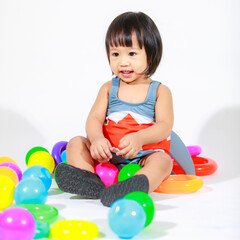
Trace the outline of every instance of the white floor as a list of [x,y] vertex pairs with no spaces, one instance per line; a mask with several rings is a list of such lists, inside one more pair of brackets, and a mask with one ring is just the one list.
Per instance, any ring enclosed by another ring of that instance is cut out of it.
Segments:
[[[210,176],[202,177],[205,183],[203,188],[197,192],[188,194],[176,195],[153,193],[150,195],[154,201],[156,210],[153,222],[138,235],[133,239],[144,239],[181,240],[203,240],[213,239],[220,240],[240,240],[240,234],[240,176],[230,179],[224,179],[218,172]],[[49,196],[46,204],[50,204],[56,207],[59,211],[59,219],[75,219],[92,221],[97,224],[100,232],[99,239],[119,239],[109,228],[107,219],[109,208],[103,206],[99,200],[88,200],[80,199],[78,196],[60,192],[54,181],[49,192]]]

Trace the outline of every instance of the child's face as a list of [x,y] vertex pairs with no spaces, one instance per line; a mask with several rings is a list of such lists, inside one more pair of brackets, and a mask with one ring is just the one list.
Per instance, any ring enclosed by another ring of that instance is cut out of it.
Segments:
[[118,77],[125,82],[130,83],[137,80],[145,80],[146,76],[146,75],[142,73],[147,69],[147,57],[146,52],[144,47],[140,48],[137,39],[137,38],[135,31],[132,35],[132,45],[131,47],[121,46],[116,46],[110,47],[109,55],[110,65],[113,72]]

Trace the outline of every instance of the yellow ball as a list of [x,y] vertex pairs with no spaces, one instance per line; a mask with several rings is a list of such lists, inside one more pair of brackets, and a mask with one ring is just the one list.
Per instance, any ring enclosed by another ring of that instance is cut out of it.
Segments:
[[28,163],[28,167],[30,167],[36,165],[40,165],[48,169],[51,174],[52,174],[55,167],[55,162],[52,156],[47,152],[43,151],[39,151],[34,153],[29,157]]
[[6,162],[11,162],[17,165],[18,165],[16,161],[15,162],[12,158],[4,156],[2,157],[0,157],[0,164]]
[[8,177],[13,181],[15,186],[17,185],[19,181],[17,173],[12,169],[8,167],[3,167],[5,166],[1,167],[0,165],[0,176],[4,176]]
[[5,209],[10,206],[13,202],[14,198],[14,192],[15,186],[12,180],[8,177],[4,176],[0,176],[0,210],[1,211]]
[[96,224],[92,222],[77,220],[63,220],[54,224],[51,229],[50,234],[50,238],[56,240],[75,240],[79,239],[84,240],[90,240],[97,237],[99,233],[99,232],[98,228]]

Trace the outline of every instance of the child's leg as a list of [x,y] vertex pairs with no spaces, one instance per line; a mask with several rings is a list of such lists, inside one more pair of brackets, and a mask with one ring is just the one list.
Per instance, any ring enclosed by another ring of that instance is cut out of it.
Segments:
[[95,162],[91,157],[89,150],[90,144],[89,140],[83,137],[76,137],[69,141],[67,148],[67,164],[62,163],[57,166],[55,172],[55,178],[58,186],[62,191],[80,195],[84,198],[97,199],[100,197],[100,193],[105,187],[104,183],[100,179],[94,172],[94,166]]
[[87,170],[93,172],[94,172],[94,168],[95,162],[92,158],[90,154],[90,141],[86,138],[79,136],[71,139],[68,144],[66,149],[67,159],[67,163],[73,166],[78,168]]
[[112,203],[117,200],[124,197],[128,193],[136,191],[142,191],[148,193],[154,191],[167,176],[171,174],[172,166],[172,161],[170,157],[165,153],[161,152],[157,152],[149,155],[142,159],[140,164],[144,167],[138,171],[133,177],[121,182],[116,183],[102,190],[100,194],[100,198],[103,205],[107,206],[111,206]]
[[141,174],[145,175],[148,179],[149,183],[149,193],[153,192],[161,183],[164,179],[170,175],[172,170],[173,165],[172,160],[169,155],[163,152],[156,152],[147,156],[141,160],[139,164],[144,167],[138,171],[135,175],[139,175]]

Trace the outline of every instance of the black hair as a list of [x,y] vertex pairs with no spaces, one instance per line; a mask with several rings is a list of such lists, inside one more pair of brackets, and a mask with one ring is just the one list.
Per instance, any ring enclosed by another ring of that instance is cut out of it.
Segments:
[[108,59],[109,61],[109,52],[110,46],[121,46],[132,47],[132,33],[136,31],[137,40],[141,50],[144,45],[147,57],[147,64],[148,66],[144,73],[150,77],[156,70],[160,62],[162,55],[162,42],[160,34],[155,24],[151,18],[145,14],[141,12],[125,12],[115,18],[112,22],[109,27],[106,35],[105,42]]

